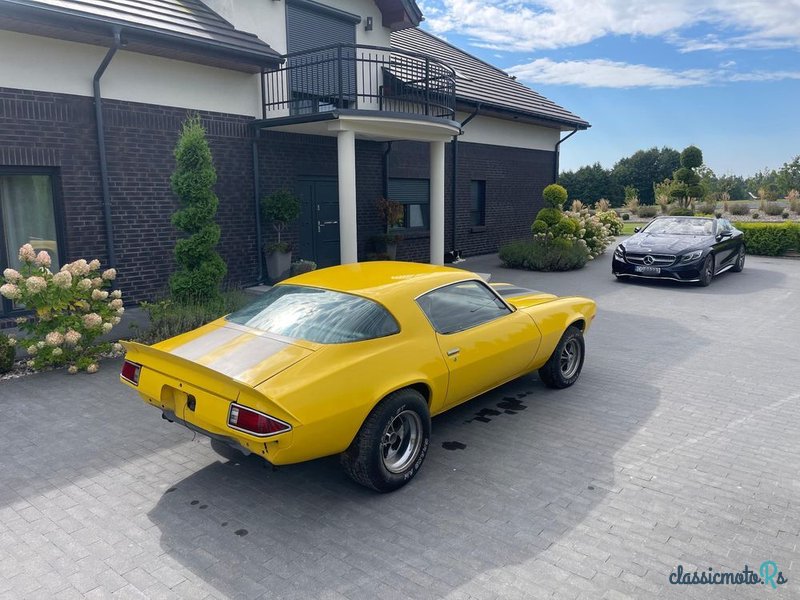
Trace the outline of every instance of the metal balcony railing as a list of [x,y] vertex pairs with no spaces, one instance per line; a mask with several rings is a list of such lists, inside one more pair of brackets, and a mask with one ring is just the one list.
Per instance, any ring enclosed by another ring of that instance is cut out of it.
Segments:
[[375,46],[357,45],[335,45],[284,55],[285,62],[278,70],[262,73],[262,87],[265,119],[318,114],[338,109],[372,110],[404,113],[452,119],[455,114],[455,71],[433,57]]

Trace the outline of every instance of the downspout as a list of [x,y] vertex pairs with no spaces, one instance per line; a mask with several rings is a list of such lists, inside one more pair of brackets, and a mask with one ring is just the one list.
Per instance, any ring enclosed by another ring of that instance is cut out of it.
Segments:
[[114,40],[113,45],[108,50],[104,58],[93,77],[93,93],[94,99],[98,149],[103,202],[104,221],[106,232],[106,241],[108,260],[108,264],[111,268],[116,266],[111,208],[111,203],[104,126],[102,99],[100,85],[100,80],[121,44],[121,30],[118,26],[113,29]]
[[559,173],[560,151],[560,145],[568,139],[578,131],[577,126],[574,130],[563,138],[559,139],[555,146],[555,158],[553,180],[555,184],[558,180]]
[[464,127],[473,119],[477,116],[481,108],[481,104],[479,102],[475,109],[460,125],[461,130],[459,134],[453,136],[452,143],[452,157],[451,180],[451,210],[452,218],[451,241],[451,249],[454,253],[457,248],[457,224],[456,222],[457,196],[458,154],[458,138],[463,132]]
[[392,141],[388,141],[386,149],[383,153],[382,161],[383,177],[383,197],[388,199],[388,190],[389,168],[389,155],[392,149]]
[[256,247],[258,259],[258,284],[263,283],[264,277],[262,243],[261,211],[260,208],[260,189],[259,160],[258,143],[259,131],[255,131],[252,146],[253,174],[255,219],[256,229]]

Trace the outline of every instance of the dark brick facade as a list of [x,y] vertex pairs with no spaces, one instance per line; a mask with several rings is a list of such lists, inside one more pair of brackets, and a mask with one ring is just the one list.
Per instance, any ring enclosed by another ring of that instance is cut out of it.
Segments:
[[[177,234],[169,219],[178,206],[168,181],[174,168],[173,150],[186,110],[134,103],[105,100],[104,109],[114,233],[119,283],[129,301],[148,300],[163,293],[174,264],[172,252]],[[105,231],[92,98],[0,88],[0,166],[56,167],[57,184],[67,260],[99,258],[107,264]],[[457,190],[457,248],[470,255],[492,252],[508,240],[529,236],[529,226],[541,204],[541,189],[552,181],[554,153],[460,142]],[[223,232],[219,250],[227,263],[230,283],[253,283],[258,277],[259,244],[256,239],[253,180],[252,135],[247,117],[199,111],[208,135],[219,180],[215,189],[220,201],[217,219]],[[294,189],[299,176],[337,176],[336,138],[263,131],[258,138],[260,191],[263,196],[281,188]],[[387,144],[357,140],[356,151],[359,257],[367,257],[370,237],[383,231],[374,201],[383,194],[383,156]],[[429,178],[428,143],[395,142],[389,155],[389,177]],[[469,225],[471,179],[486,180],[486,227],[477,230]],[[398,248],[398,259],[428,261],[429,235],[408,235]],[[452,249],[451,173],[453,144],[446,144],[446,217],[445,250]],[[275,238],[270,228],[264,228],[267,244]],[[297,243],[299,230],[296,225],[288,237]]]
[[[484,254],[497,251],[500,246],[512,240],[530,236],[530,226],[538,210],[543,207],[542,190],[553,181],[555,153],[550,151],[532,150],[490,145],[459,142],[456,190],[456,236],[455,249],[463,251],[464,256]],[[429,144],[414,142],[395,142],[392,147],[389,163],[389,177],[408,178],[429,178]],[[452,174],[453,143],[448,143],[445,149],[445,251],[453,250]],[[471,180],[482,180],[486,182],[485,227],[472,227],[470,221],[471,196],[470,187]],[[429,236],[418,235],[403,241],[398,251],[402,257],[412,260],[428,260],[429,248]]]
[[[155,297],[163,292],[174,266],[172,251],[177,235],[169,220],[178,205],[170,188],[170,176],[174,166],[173,149],[187,110],[108,100],[104,100],[105,126],[116,255],[120,286],[131,301]],[[105,265],[107,258],[93,102],[92,98],[0,88],[0,166],[58,167],[66,260],[98,257]],[[257,278],[257,254],[254,216],[251,135],[246,117],[199,111],[207,132],[218,176],[216,191],[220,201],[217,219],[222,229],[220,250],[228,265],[230,282],[251,282]]]

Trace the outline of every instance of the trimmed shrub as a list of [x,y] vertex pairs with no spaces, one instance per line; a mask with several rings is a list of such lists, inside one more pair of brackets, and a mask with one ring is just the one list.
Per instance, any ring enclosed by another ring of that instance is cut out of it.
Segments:
[[544,233],[548,230],[549,226],[546,222],[540,219],[536,219],[532,225],[531,230],[534,235]]
[[788,219],[790,216],[790,214],[788,210],[784,210],[782,214],[781,215],[783,219]]
[[568,218],[563,218],[555,227],[555,235],[560,236],[574,235],[578,229],[578,225],[574,219]]
[[651,218],[656,216],[658,212],[658,208],[653,205],[642,205],[638,207],[637,214],[641,218]]
[[9,372],[13,367],[15,356],[15,350],[16,340],[10,338],[4,334],[0,334],[0,374]]
[[751,216],[752,218],[752,219],[756,220],[759,219],[760,215],[758,212],[753,212]]
[[214,220],[218,206],[218,200],[213,190],[217,177],[208,143],[199,116],[195,115],[186,120],[174,151],[177,166],[171,177],[171,186],[182,207],[172,215],[172,225],[189,236],[178,240],[175,246],[175,256],[178,268],[170,279],[170,289],[175,298],[182,301],[202,301],[218,297],[220,285],[227,271],[226,265],[216,250],[220,237],[220,228]]
[[504,265],[511,268],[519,268],[538,271],[564,271],[576,269],[583,267],[589,259],[589,253],[585,244],[580,240],[565,238],[553,238],[544,240],[517,241],[502,247],[499,252],[499,256]]
[[564,187],[557,184],[551,184],[543,189],[543,197],[546,206],[561,210],[563,208],[568,198],[567,190]]
[[557,225],[563,219],[563,214],[558,208],[543,208],[537,213],[536,219],[545,223],[549,227]]
[[680,162],[682,166],[692,169],[700,167],[703,162],[703,156],[701,151],[697,146],[690,145],[681,152]]
[[285,253],[291,250],[289,244],[281,240],[281,235],[288,225],[299,217],[301,209],[300,204],[300,200],[292,193],[285,189],[277,191],[270,195],[262,198],[261,203],[262,213],[265,220],[271,224],[277,235],[277,241],[266,249],[268,254],[275,252]]
[[745,215],[750,214],[750,205],[746,202],[732,202],[730,207],[732,215]]
[[778,216],[782,214],[784,210],[782,206],[776,202],[766,202],[763,209],[766,214],[770,216]]
[[623,221],[628,221],[630,218],[630,214],[628,213],[623,213],[621,218],[622,218]]
[[693,212],[691,209],[680,206],[674,206],[670,208],[669,213],[670,216],[693,216]]
[[772,256],[779,256],[790,250],[800,250],[800,225],[793,223],[738,223],[734,225],[744,233],[745,248],[748,254]]

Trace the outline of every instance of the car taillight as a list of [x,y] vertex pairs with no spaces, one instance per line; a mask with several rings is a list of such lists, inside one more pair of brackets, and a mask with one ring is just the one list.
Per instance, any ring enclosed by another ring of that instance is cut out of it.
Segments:
[[121,372],[121,377],[135,385],[138,385],[139,378],[141,370],[141,365],[125,360],[123,364]]
[[242,405],[232,404],[229,412],[228,423],[230,427],[258,436],[266,437],[287,431],[291,429],[290,425],[273,417],[243,406]]

